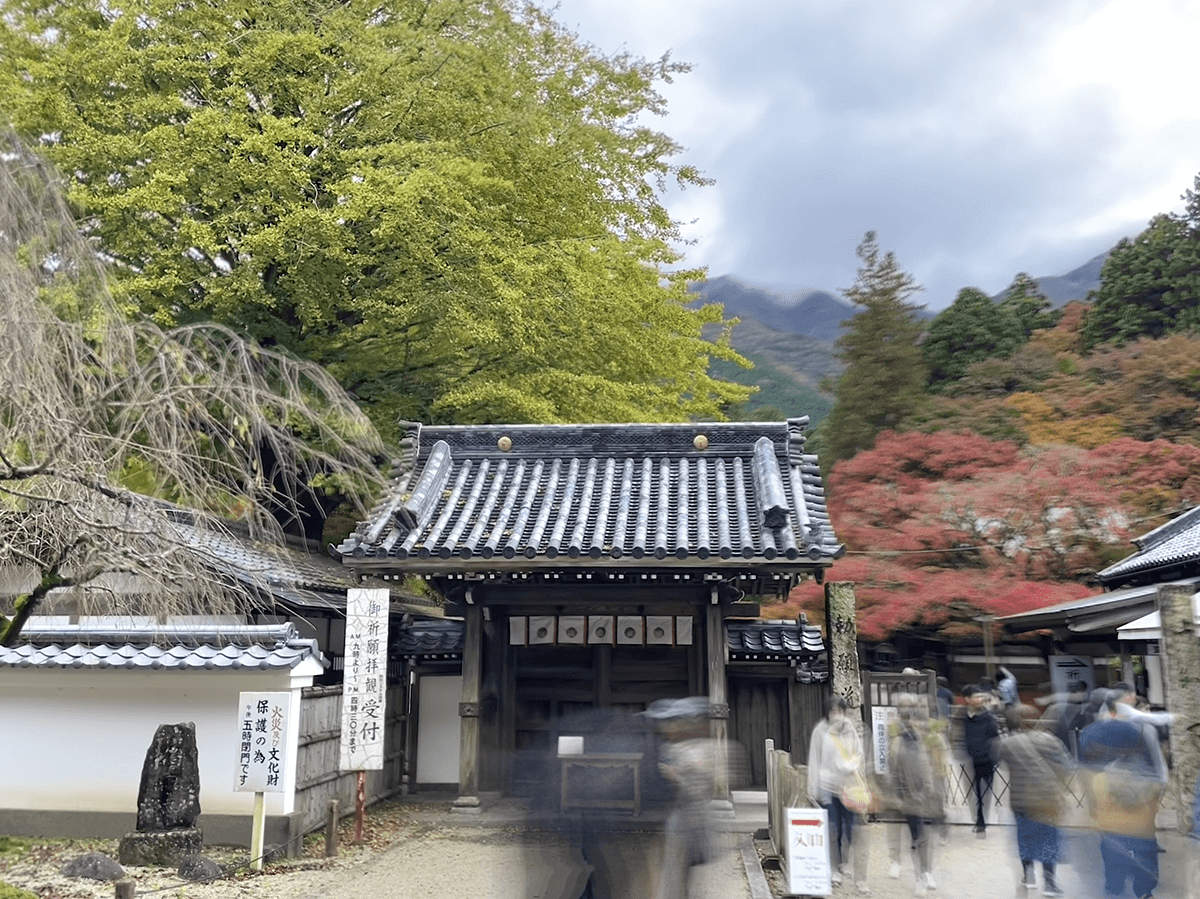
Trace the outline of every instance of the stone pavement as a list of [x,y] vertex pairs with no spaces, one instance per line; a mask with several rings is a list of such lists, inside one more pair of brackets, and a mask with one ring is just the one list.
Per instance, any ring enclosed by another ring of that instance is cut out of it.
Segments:
[[[610,818],[612,826],[568,833],[536,828],[517,806],[499,802],[477,815],[438,814],[421,838],[396,844],[369,864],[321,885],[315,895],[337,899],[425,899],[429,897],[485,896],[494,899],[576,899],[592,865],[602,895],[611,899],[651,899],[662,823],[652,815]],[[934,839],[935,890],[928,892],[929,899],[1032,899],[1042,891],[1022,889],[1013,826],[992,825],[985,840],[976,839],[968,826],[951,825],[945,846]],[[719,821],[718,853],[709,863],[693,869],[688,899],[767,899],[755,851],[745,852],[755,831],[766,827],[765,793],[734,793],[734,815]],[[1102,872],[1096,836],[1078,827],[1069,831],[1066,863],[1060,866],[1059,882],[1070,899],[1103,899]],[[917,894],[912,862],[905,854],[899,878],[890,878],[886,828],[892,824],[863,824],[857,835],[868,846],[868,881],[874,899],[907,899]],[[1187,860],[1195,858],[1200,846],[1171,831],[1160,831],[1159,840],[1164,849],[1157,899],[1200,899],[1185,887]],[[833,890],[835,899],[857,896],[852,878]]]

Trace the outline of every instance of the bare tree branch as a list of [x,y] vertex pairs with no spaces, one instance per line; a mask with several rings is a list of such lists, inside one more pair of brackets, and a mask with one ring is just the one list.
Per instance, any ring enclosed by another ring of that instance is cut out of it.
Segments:
[[[38,583],[73,584],[72,597],[78,611],[161,615],[225,611],[270,592],[264,574],[262,583],[238,587],[203,563],[196,535],[225,528],[224,519],[235,520],[266,546],[282,544],[281,522],[305,515],[303,497],[316,481],[331,480],[362,509],[382,486],[376,460],[386,451],[372,425],[331,377],[318,367],[248,343],[227,329],[199,324],[171,331],[128,318],[92,248],[76,227],[53,172],[10,133],[0,132],[0,485],[0,567],[37,569]],[[141,587],[135,592],[116,591],[102,581],[114,572],[134,576]],[[45,602],[50,589],[29,591],[34,605]]]

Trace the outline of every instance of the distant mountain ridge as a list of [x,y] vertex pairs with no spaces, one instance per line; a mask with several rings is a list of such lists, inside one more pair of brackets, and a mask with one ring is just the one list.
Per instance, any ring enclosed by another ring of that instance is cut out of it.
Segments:
[[[1099,288],[1101,270],[1111,251],[1104,251],[1082,265],[1062,275],[1035,278],[1039,289],[1050,301],[1055,308],[1059,308],[1074,300],[1086,300],[1091,291]],[[992,298],[997,300],[1003,298],[1007,291],[1002,291]]]
[[[839,374],[841,366],[835,355],[834,343],[843,332],[842,324],[855,314],[854,306],[829,291],[814,288],[775,290],[753,286],[733,275],[723,275],[692,286],[698,301],[721,303],[726,317],[738,317],[742,322],[733,329],[731,343],[737,350],[757,364],[750,372],[733,365],[720,365],[717,374],[739,383],[759,385],[760,391],[741,411],[748,413],[768,405],[787,414],[809,414],[815,424],[832,408],[832,395],[820,389],[822,382]],[[1090,291],[1099,287],[1101,269],[1108,255],[1106,251],[1063,275],[1035,278],[1039,288],[1056,308],[1074,300],[1086,299]],[[931,319],[937,314],[923,309],[922,318]],[[1007,292],[1003,290],[992,298],[999,301]]]
[[744,320],[753,320],[775,330],[832,341],[841,334],[841,322],[855,314],[853,306],[830,292],[817,289],[803,289],[796,291],[775,291],[752,286],[731,275],[726,275],[708,280],[694,287],[693,291],[707,302],[722,303],[727,318],[735,316]]
[[[704,301],[722,303],[726,316],[756,321],[775,330],[826,340],[836,340],[842,332],[841,323],[854,315],[854,306],[831,292],[822,289],[808,288],[777,290],[753,286],[734,275],[722,275],[693,286],[693,292]],[[1101,269],[1108,256],[1107,250],[1065,274],[1035,278],[1038,287],[1056,309],[1074,300],[1086,300],[1090,291],[1099,288]],[[931,320],[937,313],[924,310],[922,316]],[[1005,296],[1006,290],[991,297],[998,301]]]

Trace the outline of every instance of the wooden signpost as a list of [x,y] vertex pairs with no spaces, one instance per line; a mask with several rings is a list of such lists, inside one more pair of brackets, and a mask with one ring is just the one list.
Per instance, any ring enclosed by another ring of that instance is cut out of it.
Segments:
[[355,843],[362,843],[366,797],[366,770],[382,770],[384,757],[389,591],[385,589],[349,589],[347,597],[347,606],[341,734],[339,767],[343,771],[357,771],[356,798]]

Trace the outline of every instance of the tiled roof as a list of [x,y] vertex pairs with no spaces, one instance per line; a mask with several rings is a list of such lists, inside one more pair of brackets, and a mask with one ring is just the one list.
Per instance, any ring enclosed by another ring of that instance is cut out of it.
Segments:
[[390,589],[393,605],[413,611],[435,612],[436,604],[432,599],[403,594],[383,582],[366,583],[334,559],[283,547],[263,547],[244,537],[216,530],[203,530],[181,523],[177,525],[184,540],[192,546],[200,558],[210,567],[251,586],[265,585],[275,599],[298,607],[346,610],[346,589],[353,587],[378,586]]
[[22,643],[11,647],[0,647],[0,667],[39,668],[242,670],[292,669],[308,658],[326,664],[315,639],[301,639],[293,624],[220,627],[123,628],[106,631],[82,628],[78,625],[43,626],[26,629],[21,635]]
[[436,621],[415,621],[400,632],[395,651],[400,655],[407,657],[455,659],[461,658],[464,640],[464,624],[460,620],[448,620]]
[[[1042,629],[1064,629],[1069,632],[1080,633],[1113,630],[1146,614],[1157,606],[1157,583],[1124,588],[1021,613],[998,617],[997,621],[1010,633],[1021,633]],[[1172,582],[1192,586],[1200,582],[1200,578],[1191,578]]]
[[730,657],[745,656],[763,657],[768,656],[790,657],[824,652],[825,647],[819,627],[812,625],[801,626],[794,622],[745,622],[729,621],[726,628]]
[[1175,568],[1181,565],[1200,563],[1200,507],[1195,507],[1134,541],[1139,548],[1131,555],[1099,572],[1096,577],[1105,585],[1129,580],[1140,574],[1163,568]]
[[831,527],[816,457],[804,452],[806,418],[777,423],[740,423],[409,427],[406,457],[393,470],[391,487],[367,519],[337,549],[347,564],[365,570],[437,574],[453,571],[515,571],[586,566],[631,568],[662,567],[800,572],[826,567],[844,552]]

